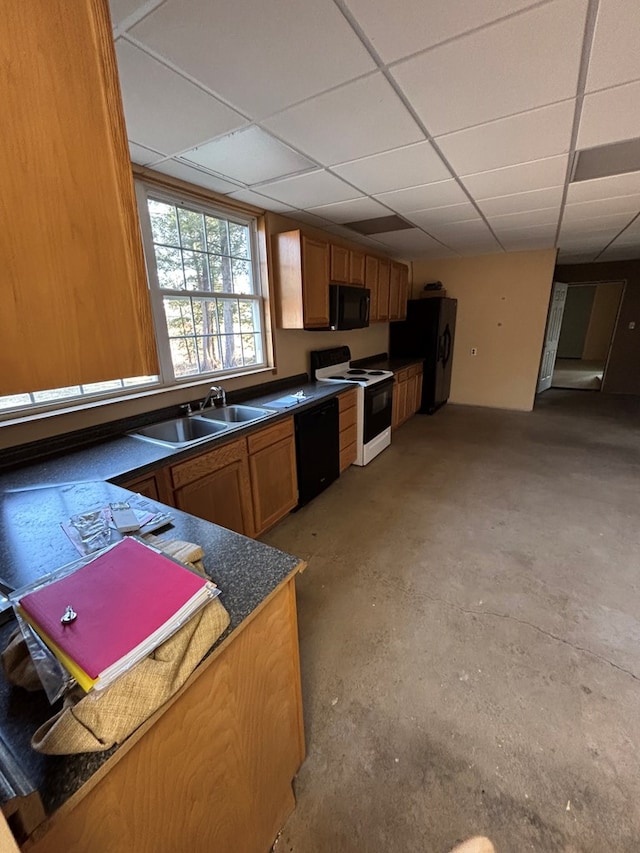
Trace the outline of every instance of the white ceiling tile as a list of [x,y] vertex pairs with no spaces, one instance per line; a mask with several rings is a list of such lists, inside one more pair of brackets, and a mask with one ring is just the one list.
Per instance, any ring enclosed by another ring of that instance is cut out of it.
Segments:
[[246,124],[246,120],[239,114],[127,41],[119,39],[116,44],[118,64],[128,136],[140,144],[167,154],[174,154],[198,143]]
[[500,169],[464,176],[462,180],[466,187],[476,200],[480,200],[545,188],[558,186],[564,184],[568,161],[568,155],[560,155],[527,163],[523,163]]
[[317,171],[267,184],[260,185],[260,192],[275,199],[299,208],[307,208],[355,198],[359,197],[359,192],[351,187],[335,176],[323,170]]
[[586,253],[581,253],[563,252],[561,248],[558,255],[558,263],[563,264],[571,264],[588,263],[593,261],[595,256],[594,252]]
[[590,92],[597,89],[601,89],[640,78],[640,54],[637,47],[640,42],[640,17],[637,0],[600,0],[587,78],[586,91]]
[[640,241],[636,247],[618,247],[614,244],[605,251],[598,259],[598,261],[619,260],[633,260],[640,259]]
[[163,157],[161,153],[136,143],[131,140],[128,140],[129,151],[132,162],[141,165],[147,165],[154,162]]
[[131,15],[141,4],[143,0],[109,0],[109,4],[112,23],[114,27],[120,24],[120,22]]
[[351,241],[363,244],[363,236],[352,230],[341,225],[333,223],[325,226],[324,230],[331,234],[339,236]]
[[633,218],[637,211],[626,211],[615,213],[610,213],[598,214],[597,209],[589,207],[585,210],[582,205],[567,205],[564,210],[562,223],[563,227],[600,229],[613,228],[620,230],[626,226]]
[[552,208],[501,215],[487,217],[492,227],[503,230],[509,230],[538,225],[557,225],[560,212],[559,206]]
[[554,238],[534,237],[529,238],[525,237],[516,238],[512,237],[508,239],[501,239],[501,243],[506,251],[529,251],[552,248],[555,246]]
[[618,87],[586,95],[584,99],[577,142],[577,149],[590,148],[608,143],[640,137],[640,80]]
[[534,225],[511,227],[502,225],[493,220],[491,224],[493,230],[502,243],[503,239],[509,240],[524,239],[536,239],[549,240],[554,241],[557,228],[557,223],[550,224]]
[[428,140],[413,144],[332,167],[333,171],[368,194],[373,194],[433,182],[444,180],[452,176]]
[[443,41],[535,4],[536,0],[440,0],[404,0],[401,10],[381,0],[348,0],[349,7],[375,48],[386,63],[419,51]]
[[564,216],[572,217],[577,219],[594,217],[620,213],[637,213],[640,208],[640,196],[621,196],[619,197],[572,203],[565,206]]
[[567,198],[567,203],[593,200],[628,195],[640,195],[640,172],[634,172],[625,174],[578,182],[569,184]]
[[[408,59],[393,67],[392,73],[432,134],[439,135],[576,96],[587,0],[557,0],[519,15],[512,17]],[[531,50],[532,33],[537,49]]]
[[229,198],[233,198],[245,203],[270,211],[292,215],[297,212],[294,208],[290,206],[266,197],[256,192],[246,189],[242,189],[229,193]]
[[482,219],[442,224],[435,224],[429,227],[428,232],[439,240],[455,248],[462,244],[471,242],[475,245],[482,241],[489,243],[495,242],[492,233]]
[[483,125],[440,137],[437,141],[444,154],[458,174],[471,174],[562,154],[569,152],[574,112],[574,101],[572,100],[502,119]]
[[257,3],[253,0],[213,3],[208,0],[169,0],[130,30],[136,37],[239,109],[256,118],[261,118],[294,103],[361,75],[375,67],[372,59],[336,5],[330,0],[301,3],[294,0],[272,0],[268,3]]
[[374,235],[376,240],[394,251],[408,253],[415,257],[421,256],[417,253],[428,252],[432,252],[441,248],[438,243],[423,232],[418,229],[411,229],[402,231],[386,232]]
[[607,243],[614,239],[619,234],[620,228],[594,228],[585,227],[586,223],[582,222],[579,227],[569,226],[568,227],[562,226],[559,239],[561,244],[563,245],[572,241],[576,241],[593,239]]
[[352,222],[389,215],[389,210],[371,198],[364,197],[358,199],[350,200],[327,205],[318,206],[310,208],[311,212],[336,223]]
[[325,228],[333,223],[308,211],[296,210],[291,215],[292,217],[301,222],[307,224],[320,228]]
[[480,208],[487,217],[527,211],[532,210],[547,209],[561,204],[564,189],[563,185],[556,187],[536,190],[488,199],[478,202]]
[[269,118],[262,124],[283,139],[326,165],[334,165],[424,139],[424,135],[385,77],[377,73],[318,96]]
[[238,185],[234,184],[208,172],[175,159],[170,159],[154,165],[154,169],[161,172],[222,194],[226,194],[239,189]]
[[405,213],[456,204],[469,200],[455,180],[451,179],[443,181],[375,195],[380,201],[398,212]]
[[253,126],[205,144],[183,154],[184,159],[198,164],[234,179],[250,185],[271,180],[290,174],[313,168],[314,164],[309,160],[286,146],[258,127]]
[[407,214],[406,218],[418,226],[429,230],[430,225],[445,224],[462,221],[476,220],[480,218],[474,206],[469,202],[459,204],[446,206],[424,210],[420,210]]

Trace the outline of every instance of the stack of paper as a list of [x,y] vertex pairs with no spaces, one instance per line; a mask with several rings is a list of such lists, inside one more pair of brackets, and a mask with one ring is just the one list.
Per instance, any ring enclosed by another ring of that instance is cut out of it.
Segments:
[[[128,536],[73,572],[21,597],[17,606],[19,611],[84,690],[102,689],[161,644],[199,609],[218,593],[214,584],[176,561],[134,538]],[[61,621],[68,607],[73,611],[72,621]]]

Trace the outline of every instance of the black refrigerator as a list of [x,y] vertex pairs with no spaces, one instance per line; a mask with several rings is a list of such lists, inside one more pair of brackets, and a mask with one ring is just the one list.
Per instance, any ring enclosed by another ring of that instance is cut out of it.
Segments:
[[416,357],[424,360],[423,379],[420,413],[432,414],[447,402],[450,390],[451,370],[455,331],[457,300],[444,297],[430,297],[410,300],[407,305],[407,320],[390,323],[390,357]]

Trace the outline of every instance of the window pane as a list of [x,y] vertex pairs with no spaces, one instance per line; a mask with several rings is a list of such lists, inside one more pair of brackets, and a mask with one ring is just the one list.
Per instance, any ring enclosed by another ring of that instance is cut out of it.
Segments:
[[262,361],[260,352],[258,336],[251,334],[243,334],[242,337],[243,359],[245,365],[256,364]]
[[222,364],[225,369],[242,366],[242,347],[240,335],[224,335],[220,337]]
[[229,255],[229,246],[227,226],[228,221],[210,216],[206,216],[205,219],[206,224],[207,244],[209,252],[222,255]]
[[231,259],[225,256],[209,255],[209,261],[214,291],[219,292],[233,293]]
[[159,377],[155,375],[153,376],[144,376],[132,377],[123,379],[123,387],[129,387],[148,384],[157,382]]
[[239,311],[241,331],[246,332],[253,332],[259,330],[260,322],[259,307],[257,302],[252,300],[239,300]]
[[188,337],[186,338],[170,339],[170,345],[175,377],[182,377],[199,373],[195,339],[196,338]]
[[149,199],[148,205],[154,242],[176,247],[180,245],[179,239],[175,206],[167,203]]
[[195,334],[205,336],[218,334],[218,316],[216,302],[215,300],[209,300],[193,299],[193,313],[195,325]]
[[191,335],[195,334],[190,297],[179,298],[165,297],[164,302],[165,313],[167,321],[167,325],[170,336]]
[[78,396],[81,394],[81,390],[80,386],[70,386],[68,387],[36,392],[33,393],[34,402],[42,403],[64,399],[71,397]]
[[200,251],[206,251],[206,244],[204,228],[204,215],[198,212],[187,210],[183,208],[178,208],[178,220],[180,232],[181,245],[185,248]]
[[229,222],[229,228],[230,254],[235,257],[250,259],[250,234],[247,226]]
[[122,388],[122,380],[113,380],[97,383],[85,384],[81,386],[82,393],[97,393],[106,392],[110,390],[116,390]]
[[202,337],[197,338],[198,355],[201,373],[211,372],[222,368],[222,364],[220,356],[220,346],[218,337],[208,336]]
[[211,290],[207,255],[199,252],[189,251],[183,251],[184,271],[186,286],[188,290],[210,291]]
[[12,395],[0,397],[0,410],[6,410],[22,406],[31,404],[31,398],[29,394],[18,394],[16,395]]
[[233,259],[231,263],[232,265],[233,287],[233,292],[238,293],[253,293],[253,287],[251,265],[250,261],[245,261]]
[[180,250],[158,246],[155,246],[155,252],[159,286],[166,289],[181,290],[185,290],[185,283]]
[[221,334],[229,334],[240,331],[238,303],[236,300],[224,299],[217,299],[217,308],[219,329]]

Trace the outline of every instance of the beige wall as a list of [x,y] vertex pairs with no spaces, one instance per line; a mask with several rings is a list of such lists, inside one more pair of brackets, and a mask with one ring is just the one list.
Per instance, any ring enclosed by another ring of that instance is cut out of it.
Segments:
[[598,284],[597,285],[582,355],[582,359],[605,361],[607,357],[617,317],[619,305],[624,287],[624,283]]
[[[538,251],[498,254],[456,259],[426,259],[413,262],[413,288],[416,298],[423,283],[436,280],[442,281],[448,296],[458,299],[458,309],[450,402],[499,408],[529,411],[533,406],[556,254],[554,249]],[[477,356],[471,356],[471,347],[477,347]]]

